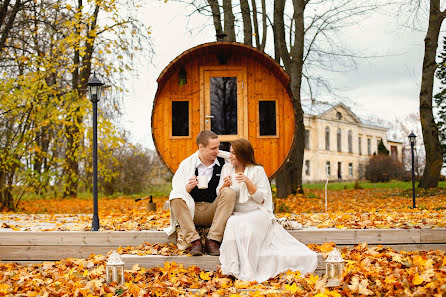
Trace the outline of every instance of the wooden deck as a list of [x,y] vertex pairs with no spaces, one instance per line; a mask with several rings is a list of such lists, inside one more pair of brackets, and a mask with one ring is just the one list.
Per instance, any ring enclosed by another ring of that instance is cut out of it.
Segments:
[[[142,231],[138,232],[124,231],[101,232],[63,231],[45,231],[41,232],[27,231],[14,231],[10,232],[0,232],[0,261],[33,261],[56,260],[71,257],[81,258],[87,257],[91,254],[105,254],[109,251],[120,247],[140,245],[145,242],[158,243],[174,242],[174,237],[168,237],[163,231]],[[446,250],[446,228],[436,229],[357,229],[353,230],[325,229],[299,230],[289,231],[294,237],[306,244],[320,244],[331,241],[335,242],[339,247],[350,246],[366,242],[370,245],[378,245],[389,246],[396,250],[428,250],[437,249]]]

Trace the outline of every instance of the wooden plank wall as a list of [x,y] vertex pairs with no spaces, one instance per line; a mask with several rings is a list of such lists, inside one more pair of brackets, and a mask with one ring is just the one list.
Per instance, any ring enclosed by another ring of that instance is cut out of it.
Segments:
[[[247,80],[244,85],[247,89],[248,127],[248,138],[255,149],[257,161],[263,165],[268,176],[272,176],[279,168],[286,158],[291,147],[294,130],[294,115],[291,100],[288,95],[285,88],[278,78],[264,65],[251,57],[238,55],[234,55],[227,61],[227,66],[244,66],[247,70]],[[196,151],[195,137],[202,128],[200,122],[200,91],[204,82],[200,81],[200,66],[219,66],[218,61],[213,53],[195,58],[183,65],[187,73],[187,84],[182,86],[178,85],[178,75],[174,74],[159,92],[153,111],[152,131],[156,146],[162,158],[172,171],[176,171],[181,161]],[[188,137],[171,139],[170,135],[171,117],[171,99],[190,99],[190,108],[192,108],[191,131],[192,135]],[[256,108],[259,100],[274,100],[278,101],[278,112],[279,118],[278,129],[279,137],[263,138],[257,138],[257,132],[258,112]],[[226,65],[221,65],[222,71]]]

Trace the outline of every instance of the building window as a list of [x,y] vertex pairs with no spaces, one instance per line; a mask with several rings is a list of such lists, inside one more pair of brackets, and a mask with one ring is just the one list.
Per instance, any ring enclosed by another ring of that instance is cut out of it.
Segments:
[[172,101],[172,111],[171,115],[172,121],[172,131],[171,136],[189,136],[189,101]]
[[341,129],[338,129],[337,132],[337,151],[340,152],[342,151],[341,142]]
[[338,179],[342,179],[342,163],[340,162],[338,162]]
[[308,177],[310,174],[310,162],[309,160],[305,160],[305,173]]
[[305,149],[309,150],[310,148],[310,132],[309,130],[305,130]]
[[328,178],[331,174],[331,168],[330,161],[327,161],[326,164],[326,172]]
[[352,132],[350,129],[348,132],[348,152],[351,153],[352,153]]
[[390,154],[391,152],[391,158],[394,160],[398,160],[398,151],[397,146],[393,146],[393,145],[389,148],[391,148]]
[[368,155],[371,155],[371,140],[369,137],[367,140],[367,151]]
[[351,163],[348,164],[348,169],[349,177],[353,177],[353,164]]
[[361,137],[358,137],[358,152],[360,156],[362,153],[362,141]]
[[330,131],[329,127],[326,127],[325,130],[325,148],[328,152],[330,149]]
[[272,100],[267,101],[261,100],[263,101],[259,101],[259,130],[260,136],[277,136],[276,115],[276,101]]
[[339,111],[338,113],[337,111],[336,116],[338,119],[339,120],[343,119],[342,118],[342,115]]

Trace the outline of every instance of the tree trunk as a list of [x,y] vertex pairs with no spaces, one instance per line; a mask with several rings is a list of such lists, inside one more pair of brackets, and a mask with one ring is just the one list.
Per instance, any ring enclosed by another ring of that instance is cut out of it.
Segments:
[[436,58],[436,53],[438,45],[438,39],[441,26],[444,16],[444,12],[440,11],[440,0],[430,0],[430,5],[429,24],[425,39],[425,49],[422,72],[422,77],[420,95],[420,117],[426,155],[426,162],[424,172],[418,187],[427,188],[437,187],[442,167],[442,147],[439,140],[438,128],[434,120],[432,109],[433,91],[434,75],[437,67]]
[[[305,127],[303,121],[303,112],[300,99],[302,76],[304,44],[304,10],[307,2],[303,0],[293,0],[294,11],[293,15],[294,19],[294,44],[290,46],[290,51],[289,53],[286,45],[284,23],[283,19],[285,2],[284,0],[279,0],[275,6],[274,15],[275,30],[281,58],[284,63],[285,69],[290,76],[290,86],[293,97],[292,101],[295,119],[295,125],[294,138],[290,153],[289,160],[279,173],[276,181],[279,185],[277,187],[277,198],[285,197],[291,194],[299,193],[303,193],[302,184],[302,171],[304,152]],[[282,182],[290,184],[280,184]]]
[[223,0],[224,23],[224,33],[227,34],[227,39],[225,40],[235,42],[236,40],[235,31],[234,18],[235,20],[234,15],[232,9],[232,1],[230,0]]
[[[64,191],[64,196],[69,196],[73,197],[77,195],[77,192],[79,180],[79,174],[78,153],[81,137],[80,129],[83,119],[79,112],[80,106],[75,111],[69,121],[70,125],[67,130],[68,136],[68,146],[66,158],[68,175],[67,178]],[[97,18],[99,11],[99,6],[96,4],[92,19],[92,23],[86,34],[87,39],[85,43],[85,54],[81,63],[78,49],[75,50],[74,59],[75,65],[78,65],[73,72],[72,82],[73,88],[76,92],[78,98],[82,98],[85,94],[86,87],[91,70],[91,59],[93,54],[94,48],[95,35],[91,33],[96,29]],[[82,0],[79,0],[78,5],[82,8]],[[78,30],[75,34],[82,34]]]
[[10,1],[11,0],[6,0],[1,4],[0,9],[0,28],[2,27],[4,20],[6,17],[8,8]]
[[222,34],[223,32],[222,26],[221,23],[221,16],[218,0],[207,0],[208,3],[211,9],[213,20],[214,27],[216,31],[216,35]]
[[257,10],[257,5],[255,0],[251,0],[252,12],[253,23],[255,39],[256,43],[255,45],[257,49],[260,49],[260,40],[258,23]]
[[262,0],[262,39],[261,44],[259,49],[262,51],[264,51],[266,43],[267,33],[267,22],[266,5],[266,1],[264,0]]
[[[21,8],[22,4],[20,0],[17,0],[14,5],[7,22],[4,28],[2,28],[1,33],[2,33],[0,37],[0,52],[1,52],[5,45],[10,30],[12,29],[14,21],[18,12]],[[2,7],[2,12],[3,14],[4,7]],[[2,22],[3,24],[4,17],[2,17]],[[0,25],[2,25],[1,22]]]
[[243,24],[244,32],[244,44],[252,46],[252,25],[250,13],[250,9],[249,4],[247,0],[240,0],[240,3],[242,15]]
[[[64,193],[64,197],[73,197],[77,196],[79,173],[79,169],[77,153],[79,146],[79,129],[81,121],[77,115],[79,110],[74,111],[69,113],[67,121],[68,126],[66,126],[67,142],[67,149],[65,157],[65,174]],[[81,97],[78,91],[80,88],[80,82],[79,78],[80,72],[80,54],[79,52],[80,44],[75,44],[73,61],[74,67],[72,73],[72,89],[76,92],[77,98]],[[77,10],[81,10],[83,5],[82,0],[78,0]],[[80,35],[81,33],[76,25],[75,35]]]

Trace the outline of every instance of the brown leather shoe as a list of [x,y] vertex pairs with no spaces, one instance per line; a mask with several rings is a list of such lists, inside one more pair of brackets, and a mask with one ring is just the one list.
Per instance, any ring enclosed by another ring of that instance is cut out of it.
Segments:
[[205,241],[205,250],[207,254],[214,256],[218,256],[220,255],[220,251],[219,249],[220,247],[220,243],[211,239],[206,238]]
[[190,253],[194,256],[199,256],[203,255],[203,247],[200,239],[196,240],[191,243],[192,247]]

